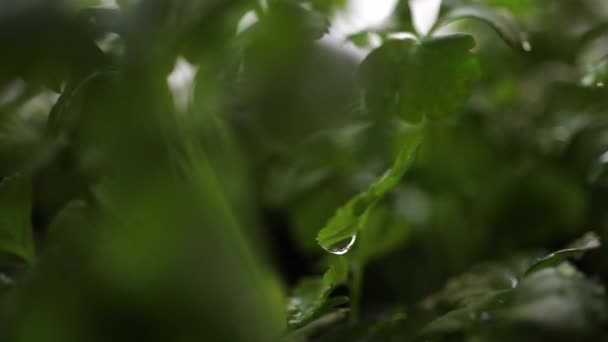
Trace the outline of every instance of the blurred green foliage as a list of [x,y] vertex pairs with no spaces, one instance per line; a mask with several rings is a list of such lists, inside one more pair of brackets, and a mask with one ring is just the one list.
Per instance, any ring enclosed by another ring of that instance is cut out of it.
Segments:
[[127,1],[5,0],[0,2],[0,271],[0,340],[17,342],[128,341],[598,341],[608,339],[606,241],[608,231],[608,8],[603,0],[444,0],[429,34],[417,34],[414,2],[399,0],[382,25],[340,33],[340,19],[353,5],[347,0],[139,0]]

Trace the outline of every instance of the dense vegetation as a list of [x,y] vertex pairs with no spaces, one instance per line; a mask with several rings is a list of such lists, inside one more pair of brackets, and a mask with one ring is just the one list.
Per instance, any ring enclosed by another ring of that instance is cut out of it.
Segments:
[[[608,83],[608,10],[604,0],[444,0],[432,28],[420,28],[413,5],[400,0],[385,23],[328,43],[335,15],[349,7],[347,0],[118,0],[120,8],[97,6],[97,0],[3,0],[0,7],[0,340],[17,342],[140,341],[608,341],[607,250],[601,243],[608,233]],[[172,90],[167,80],[177,64],[195,69],[193,85]],[[348,52],[356,47],[362,58]]]

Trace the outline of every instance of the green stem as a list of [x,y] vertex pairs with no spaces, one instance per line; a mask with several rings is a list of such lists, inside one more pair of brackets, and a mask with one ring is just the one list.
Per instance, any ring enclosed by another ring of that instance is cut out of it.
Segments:
[[357,262],[355,262],[352,267],[352,276],[351,280],[349,284],[351,300],[351,311],[349,321],[352,324],[356,324],[359,320],[361,289],[363,277],[363,267]]

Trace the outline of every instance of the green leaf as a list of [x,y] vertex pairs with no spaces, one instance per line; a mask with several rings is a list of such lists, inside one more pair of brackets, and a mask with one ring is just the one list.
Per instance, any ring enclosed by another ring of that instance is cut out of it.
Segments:
[[57,214],[49,226],[45,242],[45,251],[52,250],[54,254],[59,254],[64,255],[68,258],[76,258],[87,252],[87,248],[93,240],[97,237],[96,233],[99,232],[92,209],[84,200],[76,198],[67,203]]
[[539,259],[531,265],[525,273],[525,275],[529,275],[533,273],[546,268],[555,266],[570,258],[577,258],[581,256],[586,252],[593,249],[599,248],[601,244],[600,238],[593,232],[589,232],[566,248],[552,253]]
[[[439,315],[424,327],[420,333],[424,335],[439,335],[471,330],[488,321],[504,308],[508,306],[518,285],[518,276],[524,272],[525,268],[529,263],[530,255],[521,255],[509,258],[501,262],[484,263],[474,267],[469,271],[449,280],[442,291],[427,298],[422,303],[423,307],[429,310],[439,311]],[[447,308],[447,312],[442,310]]]
[[[500,290],[500,286],[486,286],[485,290],[475,288],[478,280],[471,278],[466,274],[457,278],[465,282],[456,283],[461,294],[470,293],[452,302],[451,310],[434,319],[421,330],[423,336],[462,333],[466,336],[485,337],[480,339],[484,341],[504,341],[500,338],[504,333],[522,328],[526,328],[526,341],[548,340],[541,329],[548,328],[549,336],[557,331],[570,334],[585,333],[605,320],[606,314],[604,303],[604,290],[602,286],[590,280],[568,263],[563,263],[556,267],[549,267],[526,277],[513,288],[507,288]],[[486,272],[480,272],[477,276],[492,277]]]
[[329,31],[330,22],[327,17],[322,13],[313,9],[311,10],[304,8],[294,1],[281,1],[272,4],[269,9],[269,15],[263,20],[270,20],[273,25],[278,25],[274,28],[280,30],[281,25],[287,25],[282,28],[290,30],[294,29],[303,36],[312,39],[319,39]]
[[329,294],[331,287],[325,283],[324,279],[318,278],[309,278],[302,280],[293,291],[287,303],[288,323],[290,326],[295,327],[301,326],[313,319],[317,313],[323,306]]
[[85,201],[78,199],[74,199],[65,205],[54,218],[49,228],[49,235],[60,234],[64,232],[61,230],[70,230],[81,229],[88,224],[90,224],[86,214],[87,206]]
[[515,323],[519,323],[523,326],[534,326],[551,329],[556,332],[587,333],[593,327],[605,322],[607,315],[605,304],[605,290],[602,285],[590,280],[569,263],[563,263],[557,267],[546,268],[523,279],[515,291],[513,302],[504,313],[504,318]]
[[366,334],[367,339],[371,341],[378,341],[395,340],[391,338],[398,329],[403,327],[404,323],[408,316],[406,310],[400,307],[397,307],[382,315],[367,329]]
[[481,322],[488,320],[494,310],[498,310],[508,302],[513,293],[511,289],[497,291],[487,292],[478,295],[465,305],[450,311],[432,321],[423,328],[420,333],[424,335],[449,334],[466,329],[468,329]]
[[318,318],[310,322],[306,325],[296,330],[287,337],[284,341],[307,341],[311,339],[309,337],[319,335],[319,333],[345,320],[348,314],[349,309],[339,308],[331,311],[322,315]]
[[30,180],[23,176],[19,175],[15,175],[4,179],[0,185],[0,251],[14,254],[24,259],[29,263],[33,263],[35,258],[34,248],[32,234],[32,228],[30,219],[31,215],[31,185]]
[[334,259],[332,264],[326,273],[324,274],[323,279],[324,283],[329,286],[332,287],[342,284],[347,280],[348,272],[348,261],[345,257],[339,256]]
[[336,11],[343,8],[347,5],[347,0],[311,0],[310,3],[314,9],[320,12],[328,15],[332,14]]
[[75,8],[83,8],[95,6],[99,5],[100,1],[96,0],[70,0],[66,3],[69,5]]
[[479,4],[468,4],[465,6],[458,6],[447,13],[436,25],[435,29],[458,20],[465,19],[473,19],[481,21],[487,24],[496,31],[497,34],[511,47],[516,50],[528,52],[532,49],[525,33],[519,27],[513,18],[505,14],[501,13]]
[[354,236],[363,226],[374,204],[388,191],[396,186],[412,164],[414,160],[415,154],[422,140],[427,122],[423,120],[420,124],[414,126],[412,131],[407,135],[397,156],[391,168],[382,176],[369,186],[367,190],[355,196],[343,206],[339,208],[317,235],[317,240],[323,248],[328,249],[332,246]]
[[387,254],[394,250],[405,242],[409,236],[410,232],[410,227],[406,219],[402,214],[398,212],[399,208],[394,205],[389,205],[381,202],[373,211],[370,215],[366,225],[361,229],[359,246],[356,251],[358,261],[362,264],[366,264],[371,260]]
[[588,66],[586,71],[580,81],[581,85],[585,87],[600,88],[604,88],[608,82],[608,55],[602,58],[596,62]]
[[116,0],[117,4],[124,10],[125,9],[127,9],[135,5],[137,1],[138,0]]
[[381,46],[370,53],[360,66],[359,77],[365,93],[365,99],[368,110],[379,116],[397,115],[408,122],[418,122],[425,116],[433,119],[445,117],[457,113],[467,101],[475,84],[480,76],[480,69],[477,60],[469,51],[474,45],[474,39],[468,34],[453,34],[446,36],[426,39],[421,41],[407,40],[388,40]]
[[465,305],[476,301],[478,297],[492,292],[508,290],[515,287],[518,282],[518,272],[514,268],[504,264],[494,263],[479,265],[470,271],[449,280],[442,291],[430,297],[425,300],[425,306],[432,308],[439,306],[445,306],[452,307]]
[[608,21],[602,21],[581,34],[579,37],[576,50],[580,52],[584,48],[590,43],[602,36],[608,33]]
[[110,32],[121,34],[123,33],[124,26],[122,13],[119,9],[100,7],[91,7],[80,10],[79,17],[90,24],[95,30],[99,34]]
[[370,37],[371,33],[367,31],[361,31],[357,32],[347,36],[346,39],[347,40],[351,42],[355,45],[359,47],[366,47],[371,46],[371,41]]
[[348,276],[348,260],[344,257],[337,257],[332,259],[331,264],[329,268],[322,277],[311,278],[307,278],[301,281],[293,291],[287,304],[288,324],[293,327],[300,327],[314,319],[323,313],[333,309],[348,302],[348,298],[342,297],[337,297],[329,298],[331,291],[335,288],[345,283]]

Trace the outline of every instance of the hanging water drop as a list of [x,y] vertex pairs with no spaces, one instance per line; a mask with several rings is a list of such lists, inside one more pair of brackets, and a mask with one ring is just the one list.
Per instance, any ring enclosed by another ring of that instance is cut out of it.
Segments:
[[330,253],[337,255],[341,255],[345,254],[351,249],[354,244],[356,240],[356,234],[353,235],[345,239],[333,244],[329,246],[322,245],[323,248]]
[[530,52],[532,50],[532,46],[530,42],[527,40],[523,40],[521,46],[522,44],[522,49],[527,52]]

